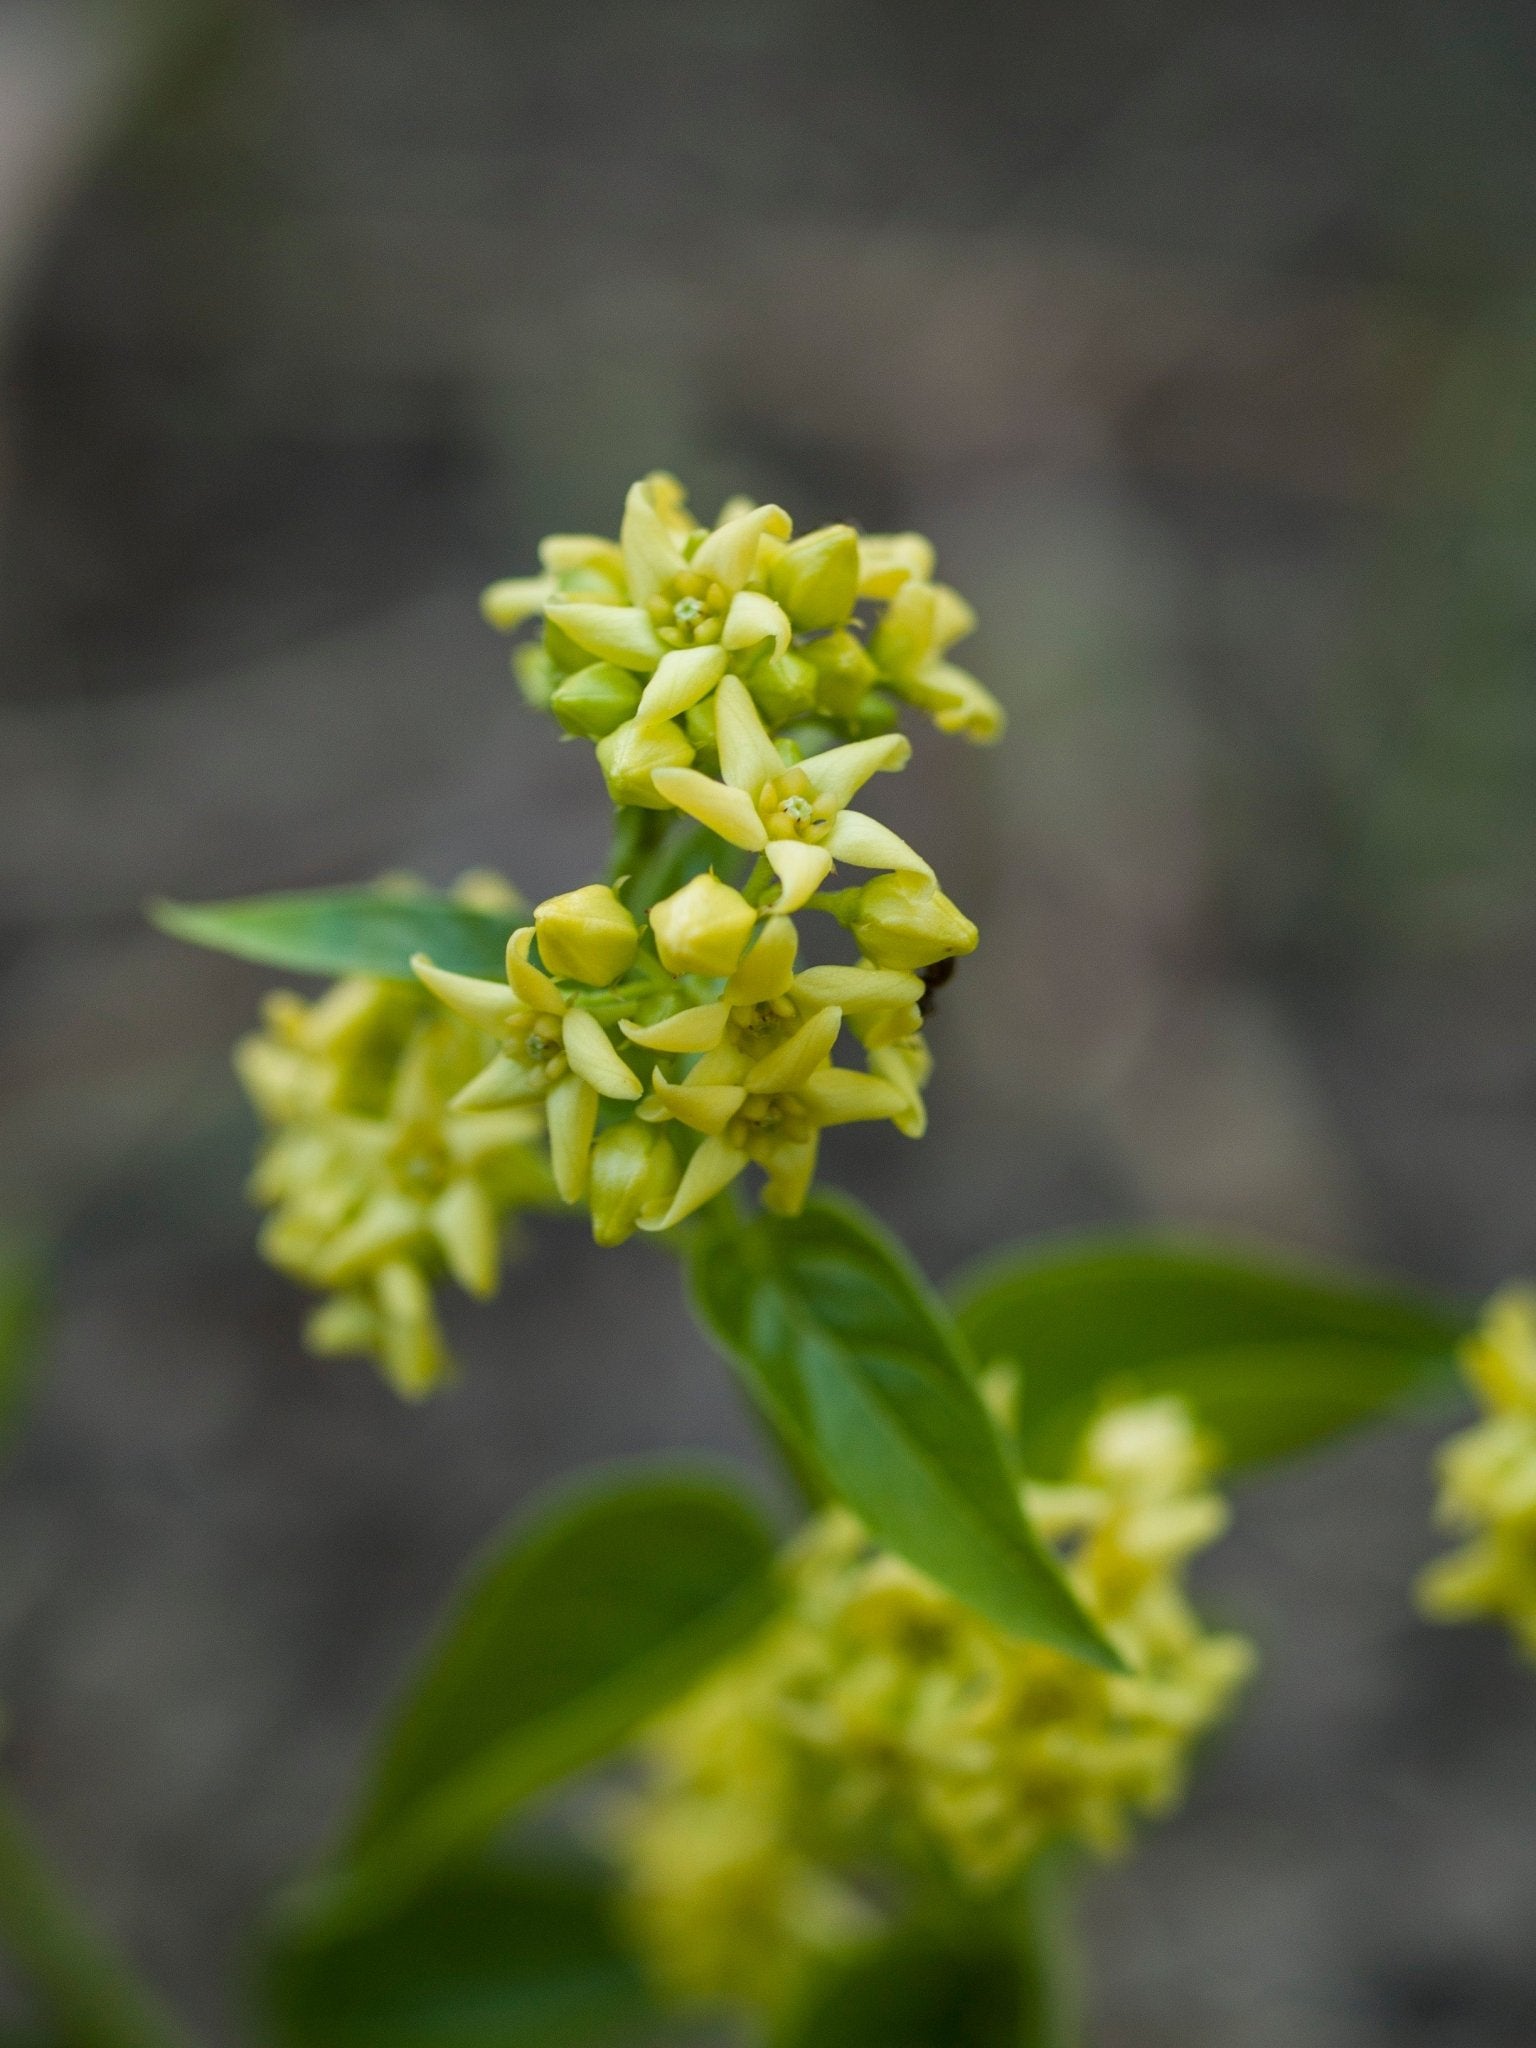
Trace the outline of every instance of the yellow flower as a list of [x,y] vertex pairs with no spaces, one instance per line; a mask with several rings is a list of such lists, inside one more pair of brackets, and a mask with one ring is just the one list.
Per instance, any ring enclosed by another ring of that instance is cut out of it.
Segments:
[[626,603],[615,603],[601,596],[572,598],[546,590],[540,602],[548,620],[576,646],[625,668],[649,674],[669,651],[712,646],[736,653],[770,640],[781,650],[789,644],[792,627],[783,609],[762,590],[747,587],[758,574],[762,542],[787,539],[792,527],[786,513],[771,504],[738,513],[695,541],[696,529],[682,530],[679,516],[681,500],[672,479],[648,478],[630,488],[618,543]]
[[498,1282],[504,1216],[546,1200],[547,1171],[534,1148],[543,1124],[537,1112],[513,1108],[488,1117],[456,1113],[450,1100],[486,1056],[482,1035],[433,1009],[409,986],[348,977],[311,1005],[289,995],[268,999],[266,1030],[237,1049],[237,1069],[273,1132],[258,1158],[251,1192],[271,1212],[260,1241],[270,1261],[306,1284],[340,1293],[312,1319],[307,1336],[316,1350],[371,1352],[402,1392],[423,1393],[447,1366],[431,1300],[431,1277],[444,1269],[472,1294],[488,1296]]
[[[999,1895],[1046,1843],[1067,1838],[1107,1852],[1122,1844],[1134,1814],[1163,1812],[1177,1797],[1192,1744],[1226,1712],[1252,1661],[1246,1642],[1204,1630],[1179,1585],[1186,1559],[1221,1532],[1225,1507],[1204,1485],[1204,1447],[1180,1404],[1156,1399],[1110,1410],[1088,1431],[1069,1484],[1029,1490],[1029,1503],[1083,1599],[1117,1642],[1130,1670],[1113,1675],[1004,1634],[904,1563],[875,1549],[846,1511],[823,1513],[786,1557],[786,1608],[758,1639],[661,1720],[646,1746],[650,1783],[617,1814],[616,1838],[629,1921],[660,1986],[682,2001],[736,2004],[773,2019],[795,2000],[810,1970],[900,1913],[903,1888],[919,1893],[940,1878],[961,1897]],[[880,1894],[860,1882],[872,1864],[890,1873]]]
[[902,1117],[909,1105],[900,1090],[877,1074],[835,1067],[829,1058],[842,1025],[842,1009],[830,1003],[816,1011],[775,1048],[758,1058],[726,1041],[699,1058],[682,1080],[669,1081],[659,1066],[652,1072],[651,1093],[638,1113],[647,1120],[675,1119],[703,1137],[666,1212],[640,1227],[657,1230],[673,1227],[726,1188],[752,1160],[766,1172],[763,1206],[789,1216],[802,1209],[815,1171],[821,1129],[844,1123]]
[[881,674],[905,698],[930,714],[940,730],[959,734],[978,742],[991,742],[1000,736],[1007,720],[1001,706],[974,676],[945,659],[949,646],[975,629],[975,613],[962,597],[947,586],[909,577],[893,591],[885,612],[871,638],[869,651]]
[[535,926],[514,931],[507,944],[505,984],[443,970],[421,954],[411,962],[419,979],[450,1010],[500,1042],[499,1049],[481,1071],[456,1092],[453,1108],[480,1112],[509,1104],[542,1101],[547,1119],[551,1165],[557,1189],[567,1204],[579,1200],[584,1191],[600,1096],[620,1101],[636,1101],[644,1091],[596,1017],[567,998],[554,979],[530,963]]
[[1431,1565],[1418,1582],[1421,1604],[1430,1615],[1443,1620],[1502,1619],[1527,1655],[1536,1660],[1536,1289],[1512,1286],[1493,1299],[1480,1328],[1461,1349],[1462,1370],[1487,1414],[1478,1424],[1452,1438],[1440,1452],[1438,1520],[1469,1538],[1460,1549]]
[[909,870],[931,878],[929,865],[894,833],[874,819],[846,808],[851,797],[877,772],[899,770],[910,757],[910,743],[894,733],[837,747],[788,766],[770,739],[749,692],[737,677],[726,675],[715,690],[716,736],[722,772],[718,781],[691,768],[658,768],[651,779],[657,793],[732,845],[764,855],[782,885],[776,908],[791,913],[809,901],[838,858],[862,867]]
[[[947,730],[978,740],[996,738],[1004,723],[999,705],[972,676],[947,661],[948,648],[975,623],[963,599],[934,580],[934,549],[918,534],[859,536],[850,525],[831,525],[795,538],[783,509],[734,499],[712,529],[697,522],[676,479],[658,471],[628,492],[619,541],[583,535],[551,535],[540,547],[542,574],[494,583],[481,600],[490,623],[509,632],[542,615],[544,644],[513,659],[529,702],[552,709],[567,729],[602,743],[604,771],[616,801],[650,805],[648,774],[669,753],[682,766],[708,733],[695,720],[727,671],[743,677],[771,727],[790,724],[814,711],[840,722],[850,735],[870,736],[895,723],[890,698],[870,686],[883,679]],[[689,715],[691,742],[664,728]]]

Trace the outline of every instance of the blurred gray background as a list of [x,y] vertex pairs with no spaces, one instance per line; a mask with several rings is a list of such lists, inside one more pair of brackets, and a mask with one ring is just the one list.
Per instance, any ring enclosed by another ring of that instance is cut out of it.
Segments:
[[[62,1864],[211,2040],[234,2039],[228,1985],[258,1900],[324,1838],[372,1714],[470,1548],[538,1485],[584,1461],[681,1443],[751,1454],[751,1426],[678,1305],[670,1263],[551,1222],[493,1309],[454,1317],[467,1377],[425,1413],[401,1410],[363,1368],[305,1360],[296,1297],[254,1260],[241,1186],[250,1135],[226,1060],[268,977],[150,933],[141,902],[493,863],[536,898],[595,870],[606,813],[589,755],[522,711],[474,598],[554,527],[613,529],[625,483],[657,463],[680,471],[706,510],[738,487],[816,520],[923,528],[985,621],[967,656],[1013,712],[1007,745],[987,755],[930,736],[891,800],[985,934],[941,1005],[932,1136],[840,1135],[827,1159],[945,1274],[999,1241],[1131,1219],[1229,1229],[1475,1294],[1536,1260],[1536,21],[1519,0],[887,0],[650,1],[345,0],[97,6],[6,0],[0,12],[0,1211],[60,1245],[50,1384],[0,1500],[0,1687],[11,1711],[7,1764]],[[1492,1631],[1430,1631],[1412,1616],[1407,1581],[1431,1548],[1427,1427],[1352,1446],[1253,1489],[1205,1584],[1211,1605],[1259,1635],[1265,1675],[1186,1811],[1094,1889],[1098,2048],[1527,2048],[1536,2037],[1536,1683]]]

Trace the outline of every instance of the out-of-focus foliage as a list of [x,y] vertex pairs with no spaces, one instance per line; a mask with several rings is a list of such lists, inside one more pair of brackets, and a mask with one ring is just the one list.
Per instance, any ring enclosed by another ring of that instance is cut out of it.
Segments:
[[1292,1268],[1268,1258],[1131,1237],[1036,1249],[991,1260],[957,1287],[959,1323],[976,1354],[1000,1388],[1010,1434],[1026,1470],[1043,1477],[1059,1476],[1089,1416],[1107,1400],[1149,1393],[1176,1393],[1212,1434],[1224,1463],[1240,1467],[1309,1448],[1443,1383],[1465,1321],[1434,1301],[1344,1278]]

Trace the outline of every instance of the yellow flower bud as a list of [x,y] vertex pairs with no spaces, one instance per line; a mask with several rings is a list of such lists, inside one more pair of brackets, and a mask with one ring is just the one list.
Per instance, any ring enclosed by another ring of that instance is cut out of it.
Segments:
[[817,700],[821,709],[831,716],[841,718],[851,716],[878,677],[879,671],[860,640],[851,632],[839,629],[805,645],[803,655],[816,669],[818,680]]
[[660,1130],[631,1118],[610,1128],[595,1141],[590,1160],[588,1196],[595,1242],[608,1248],[622,1243],[632,1235],[639,1222],[664,1215],[680,1180],[680,1167],[670,1139]]
[[667,802],[654,789],[651,778],[655,770],[662,767],[687,767],[694,759],[694,749],[680,729],[670,721],[645,724],[632,719],[614,729],[597,744],[596,752],[613,802],[651,809],[669,809]]
[[804,656],[791,649],[781,654],[770,654],[754,664],[744,678],[748,690],[768,726],[775,727],[809,715],[816,708],[818,676],[814,667]]
[[945,958],[972,953],[978,942],[978,929],[929,877],[905,870],[880,875],[859,890],[848,926],[864,955],[876,966],[911,972]]
[[852,527],[834,524],[811,533],[788,546],[776,561],[768,577],[769,593],[779,602],[798,631],[820,631],[841,624],[851,615],[859,592],[859,538]]
[[525,702],[537,712],[548,708],[552,693],[560,679],[561,669],[542,644],[529,642],[514,649],[511,659],[512,672]]
[[642,691],[639,678],[609,662],[596,662],[559,681],[547,702],[566,731],[578,737],[600,740],[634,715]]
[[735,971],[756,922],[756,913],[741,893],[707,873],[699,875],[674,894],[653,906],[650,920],[659,958],[669,973],[727,976]]
[[594,987],[605,987],[629,969],[638,950],[638,928],[631,914],[607,885],[591,885],[551,898],[536,907],[533,914],[538,947],[545,969],[554,976],[573,979]]

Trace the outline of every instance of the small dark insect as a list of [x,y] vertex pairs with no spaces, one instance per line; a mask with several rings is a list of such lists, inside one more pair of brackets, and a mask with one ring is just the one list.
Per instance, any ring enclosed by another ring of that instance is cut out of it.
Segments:
[[925,983],[925,991],[918,1004],[920,1014],[925,1020],[935,1012],[938,990],[949,982],[955,971],[957,963],[954,957],[948,957],[918,970],[920,979]]

